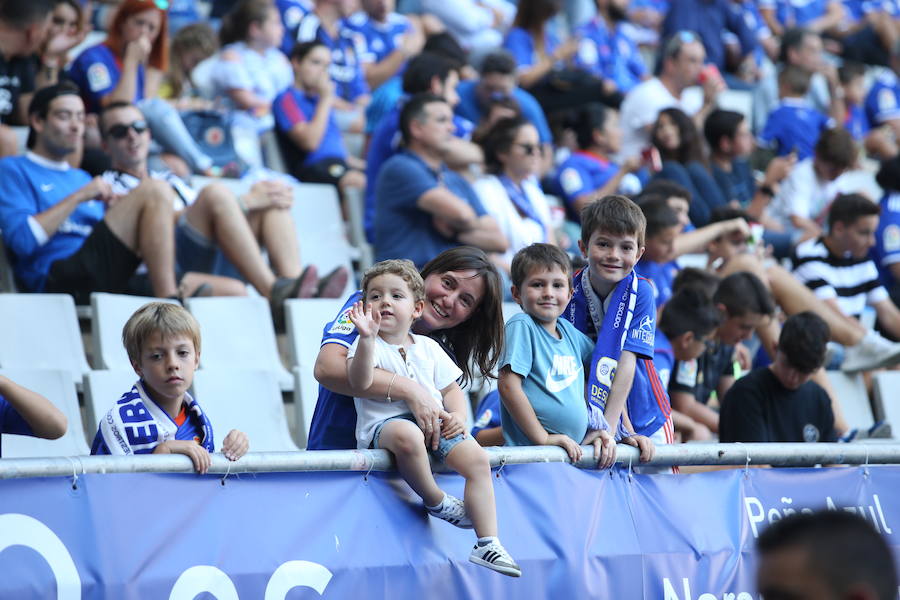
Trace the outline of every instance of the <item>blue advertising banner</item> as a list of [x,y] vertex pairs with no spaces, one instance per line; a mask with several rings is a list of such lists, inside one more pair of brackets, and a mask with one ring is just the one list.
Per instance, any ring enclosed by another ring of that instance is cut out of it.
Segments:
[[[523,577],[514,580],[467,562],[475,534],[425,516],[421,503],[395,474],[301,473],[231,476],[223,484],[218,476],[154,474],[87,475],[78,478],[75,490],[70,478],[0,480],[0,598],[118,599],[223,600],[326,598],[602,598],[684,600],[754,600],[754,540],[768,524],[794,511],[827,508],[859,512],[885,534],[891,546],[899,546],[900,510],[892,495],[900,486],[900,468],[740,469],[692,475],[629,475],[623,471],[583,471],[562,463],[504,466],[495,477],[501,540],[522,567]],[[438,481],[449,492],[462,497],[462,478],[439,474]]]

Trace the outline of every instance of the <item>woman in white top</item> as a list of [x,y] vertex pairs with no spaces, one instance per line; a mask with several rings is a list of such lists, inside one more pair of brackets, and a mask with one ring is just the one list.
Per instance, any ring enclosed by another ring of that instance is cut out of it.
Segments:
[[537,130],[527,119],[518,117],[501,119],[488,131],[481,143],[484,154],[487,175],[475,182],[474,188],[485,209],[497,222],[509,242],[508,250],[494,261],[498,268],[508,275],[512,258],[517,251],[533,243],[555,243],[551,222],[549,203],[541,190],[537,177],[541,163],[541,146]]

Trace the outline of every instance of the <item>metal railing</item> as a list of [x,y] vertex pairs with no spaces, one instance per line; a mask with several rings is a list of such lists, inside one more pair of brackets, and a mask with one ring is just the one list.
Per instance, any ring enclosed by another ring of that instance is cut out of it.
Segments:
[[[637,449],[619,444],[617,452],[617,463],[624,466],[751,465],[798,466],[868,464],[900,464],[900,443],[840,443],[754,443],[710,444],[698,443],[658,446],[653,461],[640,464]],[[141,455],[137,456],[88,456],[0,459],[0,479],[63,476],[105,473],[193,473],[191,460],[181,455]],[[325,471],[389,471],[395,468],[390,456],[385,450],[336,450],[332,451],[269,452],[251,453],[232,463],[220,454],[213,455],[209,473],[230,474],[268,472]],[[569,462],[565,451],[554,446],[533,446],[529,447],[486,447],[492,466],[531,463]],[[582,468],[594,468],[593,449],[586,445],[583,458],[576,465]],[[445,471],[442,465],[434,465],[435,472]]]

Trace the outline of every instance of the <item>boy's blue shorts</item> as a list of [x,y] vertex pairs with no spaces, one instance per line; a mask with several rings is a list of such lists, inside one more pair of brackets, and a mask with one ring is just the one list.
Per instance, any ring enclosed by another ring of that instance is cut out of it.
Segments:
[[[428,451],[434,458],[442,463],[446,462],[446,457],[455,446],[469,437],[465,432],[448,439],[440,436],[439,444],[437,450],[432,450],[429,446]],[[380,449],[379,441],[383,427],[389,422],[393,420],[407,420],[417,425],[415,418],[411,413],[404,414],[389,418],[380,423],[376,427],[371,448]]]

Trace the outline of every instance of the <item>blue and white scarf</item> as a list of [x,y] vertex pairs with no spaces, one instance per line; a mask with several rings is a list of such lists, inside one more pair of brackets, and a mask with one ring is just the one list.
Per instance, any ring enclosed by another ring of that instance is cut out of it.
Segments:
[[[588,379],[587,397],[589,413],[589,428],[594,429],[609,429],[604,413],[615,372],[633,316],[638,294],[638,279],[633,271],[616,285],[613,291],[609,308],[604,315],[600,301],[590,288],[589,269],[585,268],[575,276],[573,297],[567,309],[569,319],[578,330],[587,333],[596,332],[596,341],[591,360],[591,367]],[[621,416],[617,427],[618,437],[627,437],[631,433],[625,430]]]
[[[143,382],[137,381],[129,392],[124,393],[113,408],[109,410],[100,423],[99,432],[111,455],[150,454],[159,443],[175,439],[178,427],[171,417],[151,399],[144,388]],[[209,420],[198,404],[189,394],[185,392],[185,400],[188,404],[186,412],[188,417],[200,424],[203,435],[200,444],[210,452],[214,452],[212,428]]]
[[522,184],[518,185],[505,175],[499,175],[498,179],[503,186],[510,200],[520,214],[526,218],[530,219],[541,225],[546,230],[546,225],[534,207],[527,195]]

